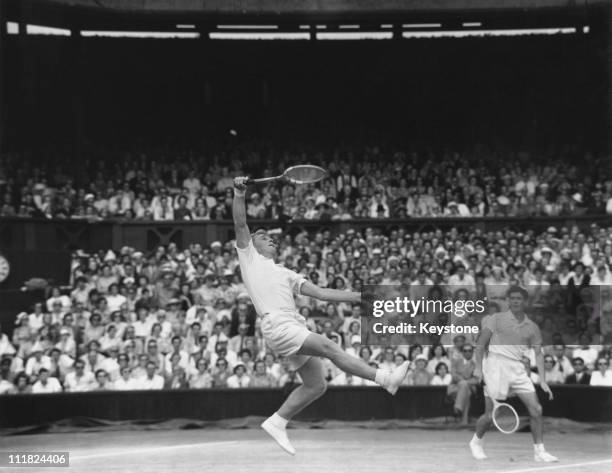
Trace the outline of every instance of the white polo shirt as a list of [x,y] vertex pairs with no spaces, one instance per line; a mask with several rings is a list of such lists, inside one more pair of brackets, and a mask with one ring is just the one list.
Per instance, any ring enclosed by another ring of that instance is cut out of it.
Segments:
[[485,320],[483,318],[483,328],[486,327],[493,333],[489,343],[489,352],[494,353],[519,361],[527,354],[530,348],[541,345],[542,339],[539,327],[531,320],[527,316],[520,322],[510,310],[502,312],[496,313]]
[[297,312],[293,294],[300,294],[301,285],[307,281],[304,277],[280,265],[275,264],[273,259],[264,257],[255,248],[251,239],[249,239],[248,246],[244,249],[236,247],[238,255],[242,278],[248,293],[252,300],[257,313],[263,315],[268,313],[289,312]]
[[60,383],[58,379],[54,377],[49,377],[46,384],[43,384],[39,379],[32,387],[32,393],[38,394],[39,393],[55,393],[62,392],[62,388]]

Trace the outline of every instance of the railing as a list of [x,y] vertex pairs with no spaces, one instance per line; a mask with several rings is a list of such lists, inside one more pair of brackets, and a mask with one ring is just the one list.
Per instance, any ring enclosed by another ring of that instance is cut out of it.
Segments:
[[[0,396],[0,427],[13,427],[46,423],[72,417],[86,416],[99,419],[118,420],[170,419],[175,418],[210,420],[230,419],[251,416],[267,416],[277,408],[289,393],[283,389],[219,389],[155,391],[104,391],[81,393],[10,395]],[[447,399],[445,387],[437,386],[401,387],[394,398],[378,387],[330,387],[325,395],[297,416],[301,420],[332,419],[340,420],[413,419],[439,417],[452,414],[452,408]],[[566,418],[579,421],[600,422],[612,422],[612,388],[571,385],[553,385],[554,400],[550,401],[538,388],[538,392],[546,416]],[[472,404],[472,414],[477,415],[483,411],[483,396],[479,391]],[[519,414],[525,415],[524,408],[516,403]]]

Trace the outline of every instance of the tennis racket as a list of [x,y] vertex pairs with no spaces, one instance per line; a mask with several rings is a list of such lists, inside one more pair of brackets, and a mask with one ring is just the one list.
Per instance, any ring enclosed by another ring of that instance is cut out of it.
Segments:
[[246,184],[259,184],[266,183],[278,180],[283,180],[293,184],[306,184],[318,182],[327,176],[327,171],[319,166],[311,165],[296,165],[286,169],[283,174],[278,176],[254,179],[249,179]]
[[494,407],[492,413],[492,420],[494,425],[501,433],[508,434],[514,433],[519,428],[520,422],[518,414],[514,408],[509,404],[505,402],[500,402],[496,400],[493,400]]

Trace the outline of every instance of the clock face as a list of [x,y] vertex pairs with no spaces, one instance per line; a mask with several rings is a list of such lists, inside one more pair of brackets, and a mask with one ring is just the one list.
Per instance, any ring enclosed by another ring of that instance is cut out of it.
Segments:
[[0,255],[0,283],[7,279],[9,275],[10,271],[10,265],[8,261],[4,256]]

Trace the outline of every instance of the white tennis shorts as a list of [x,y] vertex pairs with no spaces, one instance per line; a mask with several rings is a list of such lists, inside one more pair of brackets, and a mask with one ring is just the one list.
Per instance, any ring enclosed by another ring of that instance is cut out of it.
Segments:
[[310,333],[306,325],[306,319],[296,312],[280,312],[278,313],[269,313],[264,315],[261,322],[262,333],[266,342],[271,349],[277,354],[288,358],[290,368],[296,370],[305,364],[311,356],[296,354]]
[[498,400],[505,400],[510,394],[521,393],[535,392],[534,386],[522,362],[494,353],[489,352],[485,360],[483,360],[483,376],[485,384],[484,390],[485,396]]

